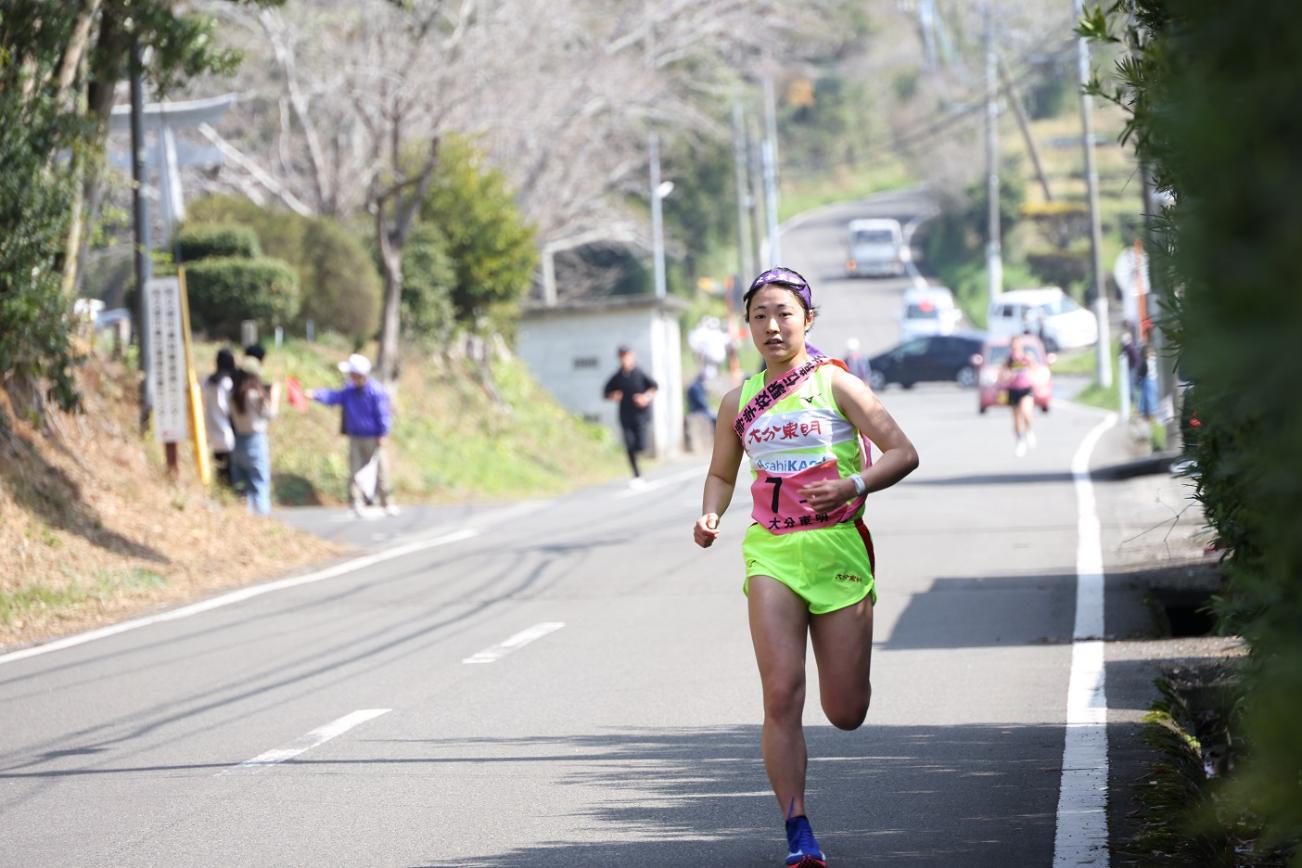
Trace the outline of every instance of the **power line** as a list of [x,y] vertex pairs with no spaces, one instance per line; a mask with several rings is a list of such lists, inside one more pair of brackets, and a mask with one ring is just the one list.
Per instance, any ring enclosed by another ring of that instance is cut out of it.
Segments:
[[[979,99],[973,93],[966,102],[961,102],[938,117],[892,137],[889,141],[870,147],[848,165],[857,165],[870,159],[897,151],[906,151],[919,142],[923,142],[962,124],[970,122],[985,111],[984,97]],[[1027,65],[1016,75],[1010,74],[1009,81],[1015,85],[1019,85],[1043,73],[1042,64],[1036,64],[1024,56],[1018,61]],[[1036,54],[1045,60],[1055,60],[1065,57],[1074,50],[1074,43],[1068,42],[1045,54]]]

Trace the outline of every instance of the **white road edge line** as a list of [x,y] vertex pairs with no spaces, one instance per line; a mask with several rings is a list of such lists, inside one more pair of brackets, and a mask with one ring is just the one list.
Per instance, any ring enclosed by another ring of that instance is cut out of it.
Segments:
[[1,655],[0,665],[80,645],[154,624],[178,620],[270,593],[321,581],[420,551],[469,539],[479,535],[479,529],[467,528],[433,538],[414,542],[373,554],[353,559],[316,572],[255,585],[175,609],[93,630]]
[[704,479],[709,467],[702,467],[645,482],[642,486],[615,491],[614,498],[621,499],[643,495],[665,487],[674,483],[693,478]]
[[543,637],[564,627],[564,622],[543,622],[532,626],[512,636],[501,643],[480,651],[473,655],[462,660],[463,664],[476,664],[491,663]]
[[258,769],[277,764],[298,756],[366,722],[389,712],[392,709],[362,709],[351,713],[339,719],[312,730],[284,747],[271,750],[217,773],[218,776],[230,774],[243,770]]
[[1053,866],[1057,868],[1084,865],[1100,868],[1109,867],[1107,802],[1108,784],[1107,710],[1104,644],[1104,578],[1100,526],[1089,469],[1091,455],[1101,436],[1117,422],[1117,416],[1111,413],[1087,433],[1071,461],[1078,509],[1078,531],[1076,605],[1060,795],[1057,808]]

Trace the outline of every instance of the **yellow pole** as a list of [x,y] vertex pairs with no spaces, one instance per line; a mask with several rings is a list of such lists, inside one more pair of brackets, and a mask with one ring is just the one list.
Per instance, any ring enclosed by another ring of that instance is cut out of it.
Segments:
[[212,480],[212,469],[210,455],[206,440],[206,430],[204,422],[202,399],[193,357],[188,299],[184,267],[178,267],[178,275],[182,320],[182,331],[187,377],[187,402],[191,436],[197,472],[204,485],[210,484]]

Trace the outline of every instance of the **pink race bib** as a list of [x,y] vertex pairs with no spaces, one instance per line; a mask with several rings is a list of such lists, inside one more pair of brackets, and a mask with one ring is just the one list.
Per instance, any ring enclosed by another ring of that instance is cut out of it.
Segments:
[[780,534],[839,524],[854,515],[865,500],[861,497],[843,504],[828,512],[817,512],[806,502],[801,493],[802,489],[816,482],[840,479],[836,459],[830,459],[822,463],[791,474],[777,474],[760,469],[751,487],[753,504],[752,519],[774,534]]

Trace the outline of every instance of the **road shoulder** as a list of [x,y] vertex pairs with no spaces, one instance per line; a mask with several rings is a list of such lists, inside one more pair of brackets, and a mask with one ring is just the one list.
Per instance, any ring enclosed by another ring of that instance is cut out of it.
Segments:
[[1142,719],[1159,694],[1154,682],[1174,667],[1197,666],[1243,654],[1238,638],[1207,635],[1171,635],[1167,607],[1201,599],[1217,585],[1216,555],[1205,551],[1208,538],[1200,506],[1193,498],[1191,481],[1169,473],[1169,461],[1133,457],[1123,427],[1113,431],[1092,468],[1100,513],[1106,582],[1105,667],[1108,701],[1109,777],[1108,819],[1112,865],[1133,864],[1125,849],[1137,830],[1136,789],[1156,756],[1144,741]]

